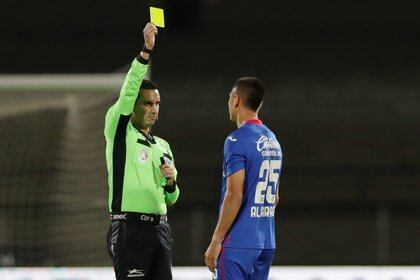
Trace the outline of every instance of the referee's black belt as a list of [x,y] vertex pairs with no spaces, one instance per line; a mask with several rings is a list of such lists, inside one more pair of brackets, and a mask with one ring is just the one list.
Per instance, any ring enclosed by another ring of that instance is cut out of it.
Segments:
[[138,222],[147,223],[151,224],[156,225],[167,222],[167,215],[151,214],[135,212],[113,212],[115,213],[110,213],[110,220],[113,221],[121,221]]

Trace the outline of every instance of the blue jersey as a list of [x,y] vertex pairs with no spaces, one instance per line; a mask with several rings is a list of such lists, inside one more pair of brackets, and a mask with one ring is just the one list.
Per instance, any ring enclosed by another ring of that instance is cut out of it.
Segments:
[[252,120],[247,122],[238,129],[229,135],[225,141],[224,148],[222,191],[220,206],[221,208],[227,189],[227,177],[241,169],[245,169],[245,175],[242,205],[235,220],[232,225],[223,242],[223,247],[238,248],[271,249],[275,249],[275,202],[282,162],[282,153],[280,145],[275,136],[269,129],[258,120]]

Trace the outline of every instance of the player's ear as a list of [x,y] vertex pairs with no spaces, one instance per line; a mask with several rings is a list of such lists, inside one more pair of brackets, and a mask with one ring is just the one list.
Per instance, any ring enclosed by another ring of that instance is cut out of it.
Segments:
[[237,95],[236,94],[234,101],[234,108],[238,108],[239,106],[240,101],[240,97]]

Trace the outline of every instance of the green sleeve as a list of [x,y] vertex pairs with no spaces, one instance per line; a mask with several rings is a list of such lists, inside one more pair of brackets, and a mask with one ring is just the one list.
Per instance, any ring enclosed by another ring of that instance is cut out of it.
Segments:
[[180,192],[180,191],[177,185],[175,192],[171,193],[165,192],[165,201],[166,205],[170,206],[176,203],[177,200],[179,196]]
[[142,81],[146,74],[148,68],[146,64],[142,64],[136,59],[134,59],[131,65],[131,67],[127,74],[118,99],[116,103],[109,109],[106,115],[105,122],[105,136],[108,138],[113,138],[115,134],[116,128],[121,115],[129,116],[133,111],[133,110],[140,88]]
[[[177,186],[175,191],[172,193],[165,192],[165,201],[168,206],[175,204],[179,196],[180,192],[180,190],[178,186]],[[173,167],[174,165],[175,181],[177,178],[178,173],[175,166],[175,162],[174,157],[169,145],[165,140],[164,143],[170,156],[172,157]]]

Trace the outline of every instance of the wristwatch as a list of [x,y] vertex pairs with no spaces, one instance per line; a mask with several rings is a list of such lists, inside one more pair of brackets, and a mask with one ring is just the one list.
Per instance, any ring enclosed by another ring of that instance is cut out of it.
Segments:
[[148,49],[145,44],[144,46],[143,44],[142,51],[143,52],[149,54],[150,54],[154,51],[152,49]]

